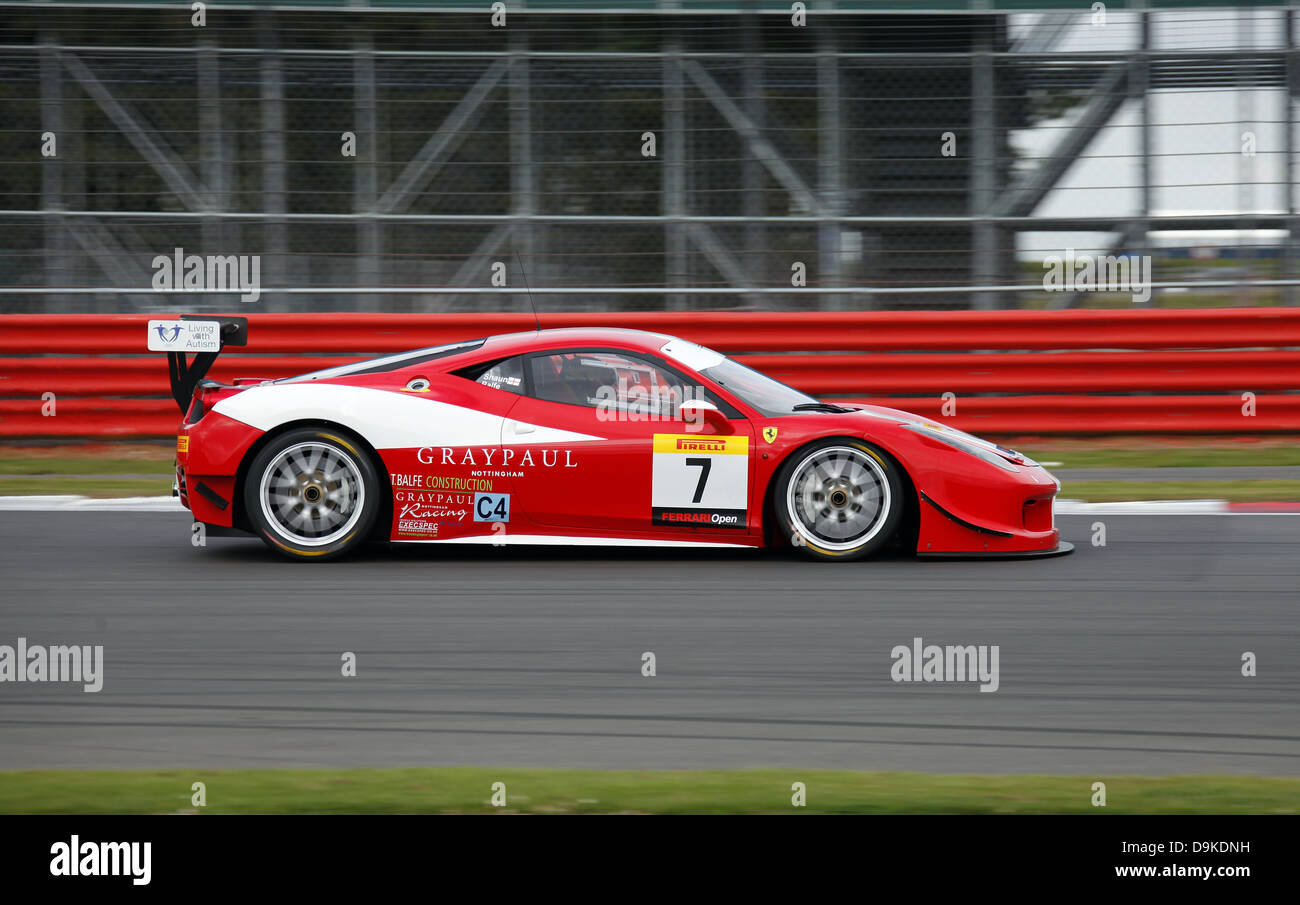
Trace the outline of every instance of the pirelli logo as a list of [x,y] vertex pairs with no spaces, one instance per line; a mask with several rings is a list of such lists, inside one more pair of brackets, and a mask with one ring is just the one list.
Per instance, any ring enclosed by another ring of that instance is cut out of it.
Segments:
[[178,453],[187,453],[189,446],[189,435],[178,435],[177,438],[176,449]]
[[655,434],[653,440],[653,453],[706,455],[747,455],[749,438],[745,436],[710,436]]

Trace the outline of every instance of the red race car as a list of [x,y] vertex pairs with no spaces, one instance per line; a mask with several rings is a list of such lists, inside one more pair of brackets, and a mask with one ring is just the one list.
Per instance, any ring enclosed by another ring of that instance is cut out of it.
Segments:
[[1060,485],[1042,466],[1011,450],[897,409],[822,402],[704,347],[666,335],[621,329],[540,330],[416,350],[280,380],[239,379],[232,386],[200,379],[223,346],[246,343],[245,319],[192,317],[150,323],[150,348],[170,352],[173,392],[186,415],[178,434],[177,490],[183,504],[214,534],[251,532],[289,557],[325,561],[367,542],[753,547],[793,545],[817,560],[852,560],[869,556],[893,542],[921,555],[1038,556],[1070,552],[1054,525],[1053,502]]

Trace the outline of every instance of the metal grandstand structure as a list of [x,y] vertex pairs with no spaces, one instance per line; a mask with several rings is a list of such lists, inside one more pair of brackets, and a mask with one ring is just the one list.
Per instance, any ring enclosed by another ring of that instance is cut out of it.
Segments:
[[[521,262],[543,308],[993,308],[1018,306],[1035,287],[1016,256],[1023,234],[1095,234],[1101,255],[1149,250],[1156,230],[1229,230],[1240,236],[1276,231],[1268,256],[1248,253],[1247,279],[1290,302],[1296,281],[1293,96],[1297,86],[1296,11],[1279,3],[1223,10],[1170,2],[1107,4],[1099,31],[1095,6],[1058,2],[807,3],[629,2],[454,3],[340,2],[208,3],[201,26],[188,2],[0,3],[0,311],[96,311],[230,308],[231,297],[159,295],[151,289],[151,260],[178,247],[205,254],[262,256],[264,310],[507,310],[523,304]],[[1160,212],[1155,201],[1161,155],[1152,101],[1160,92],[1242,92],[1229,134],[1270,123],[1269,137],[1247,157],[1231,143],[1195,153],[1221,154],[1242,202],[1227,211]],[[1133,134],[1131,202],[1067,214],[1044,212],[1046,201],[1107,128]],[[1016,135],[1047,128],[1053,139],[1032,155],[1016,147]],[[1216,34],[1210,42],[1175,40],[1189,20]],[[1198,280],[1157,273],[1165,288],[1197,288]],[[1256,154],[1280,163],[1278,179],[1259,175]],[[1058,307],[1081,303],[1083,292],[1051,300]],[[43,138],[53,135],[58,151],[42,157]]]

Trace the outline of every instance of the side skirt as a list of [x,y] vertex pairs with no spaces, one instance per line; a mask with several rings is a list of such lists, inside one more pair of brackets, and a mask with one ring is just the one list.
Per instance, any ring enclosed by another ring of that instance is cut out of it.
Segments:
[[506,534],[498,535],[485,535],[440,539],[394,539],[390,543],[441,544],[517,545],[654,547],[736,548],[743,549],[753,549],[759,545],[742,543],[660,540],[577,536]]

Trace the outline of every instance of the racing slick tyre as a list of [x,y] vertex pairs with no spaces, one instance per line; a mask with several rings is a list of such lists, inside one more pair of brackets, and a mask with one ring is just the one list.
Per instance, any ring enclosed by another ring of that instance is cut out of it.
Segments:
[[293,559],[322,561],[333,558],[359,547],[368,538],[380,508],[380,482],[370,459],[350,433],[326,428],[294,429],[280,436],[261,449],[251,463],[244,484],[244,510],[254,531],[273,549]]
[[886,544],[897,531],[903,517],[905,500],[900,469],[884,451],[864,441],[845,438],[819,441],[796,451],[783,465],[774,482],[774,501],[777,524],[792,545],[814,559],[848,561],[868,557]]

